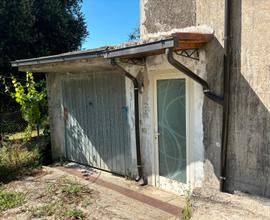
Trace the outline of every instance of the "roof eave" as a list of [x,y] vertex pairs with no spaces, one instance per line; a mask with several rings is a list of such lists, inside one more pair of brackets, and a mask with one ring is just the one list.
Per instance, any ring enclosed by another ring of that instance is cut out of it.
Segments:
[[174,33],[170,38],[164,39],[157,41],[140,44],[124,47],[126,46],[112,49],[111,47],[104,47],[96,50],[88,51],[84,51],[72,53],[63,54],[52,56],[42,57],[22,60],[18,60],[11,62],[12,67],[18,67],[45,64],[84,59],[95,58],[101,57],[107,59],[121,57],[144,57],[154,55],[163,54],[166,48],[175,48],[175,50],[179,50],[198,49],[202,47],[211,40],[214,36],[213,34],[195,33]]

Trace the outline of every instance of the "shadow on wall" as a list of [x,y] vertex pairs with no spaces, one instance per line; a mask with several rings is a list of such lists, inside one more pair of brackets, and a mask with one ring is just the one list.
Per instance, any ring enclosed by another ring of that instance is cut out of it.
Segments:
[[[228,156],[227,168],[228,176],[226,187],[229,192],[237,190],[262,196],[270,197],[270,139],[270,111],[263,102],[267,101],[260,98],[245,78],[245,75],[250,74],[247,72],[242,72],[241,66],[251,65],[253,59],[255,62],[255,57],[250,56],[247,59],[250,63],[241,63],[241,54],[246,52],[241,50],[242,38],[247,38],[247,35],[243,35],[242,16],[242,1],[235,1],[233,7],[233,21],[234,21],[232,30],[233,36],[233,46],[232,55],[233,53],[231,76],[230,120],[229,129]],[[259,78],[260,74],[267,75],[264,73],[260,73],[260,69],[256,70],[258,71],[250,73],[256,76],[255,78]],[[253,51],[256,53],[260,54],[260,51]],[[254,44],[258,43],[255,38]],[[246,45],[251,48],[252,48],[252,45]],[[255,83],[263,83],[259,81]],[[243,48],[248,50],[250,48]],[[268,91],[263,91],[267,93]]]
[[[237,1],[233,1],[232,14],[232,51],[230,89],[230,112],[229,127],[226,188],[228,192],[240,191],[261,196],[270,197],[270,124],[270,111],[263,102],[268,100],[258,96],[244,75],[253,74],[253,79],[259,78],[261,73],[259,69],[255,72],[248,73],[242,72],[241,66],[252,65],[253,56],[247,57],[248,63],[241,63],[241,54],[246,52],[241,50],[242,44],[242,38],[249,37],[242,35],[243,30],[242,25],[242,0]],[[220,146],[216,145],[221,141],[221,116],[222,110],[216,107],[214,103],[205,99],[204,108],[204,130],[205,158],[209,163],[206,172],[206,178],[213,167],[214,178],[205,180],[210,184],[217,186],[220,173]],[[219,70],[219,65],[223,65],[217,57],[222,57],[219,51],[223,51],[223,47],[216,42],[212,42],[208,47],[209,50],[207,54],[211,57],[213,66],[207,66],[208,74],[208,81],[212,83],[210,87],[219,92],[218,82],[213,74],[217,69]],[[216,77],[221,77],[219,71]],[[260,81],[251,83],[254,85]],[[247,46],[252,48],[252,44]]]
[[[204,140],[205,151],[204,154],[205,158],[204,167],[205,184],[209,187],[219,189],[220,165],[221,139],[222,137],[222,121],[223,109],[221,106],[205,97],[204,99],[203,112],[203,118]],[[215,37],[205,48],[207,65],[206,66],[207,76],[207,80],[211,89],[221,96],[223,95],[223,76],[224,48]]]

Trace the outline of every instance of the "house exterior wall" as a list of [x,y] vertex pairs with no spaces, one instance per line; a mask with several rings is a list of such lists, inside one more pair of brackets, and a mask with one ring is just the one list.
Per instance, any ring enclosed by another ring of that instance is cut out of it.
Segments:
[[[270,32],[268,28],[270,21],[270,2],[258,0],[240,0],[238,1],[233,1],[232,14],[232,65],[230,85],[231,96],[230,99],[230,109],[229,132],[227,177],[226,186],[227,190],[231,192],[238,190],[264,196],[270,197],[270,192],[269,188],[270,180],[270,162],[269,164],[270,153],[269,149],[270,143],[270,116],[269,112],[270,106],[270,70],[269,66],[270,60],[268,55],[270,51]],[[223,44],[222,32],[224,20],[219,15],[224,13],[224,6],[219,0],[213,1],[207,0],[201,1],[197,0],[197,22],[211,24],[217,33],[217,38],[220,44]]]
[[[224,52],[224,9],[225,11],[224,2],[226,1],[214,0],[196,0],[196,25],[206,25],[214,30],[215,38],[205,46],[207,61],[206,67],[207,77],[207,81],[212,89],[219,95],[223,96],[223,66],[224,58],[223,60]],[[204,160],[204,186],[219,189],[220,166],[221,141],[222,137],[222,107],[205,98],[204,101],[203,120],[204,132],[204,145],[205,149]]]
[[[230,85],[230,109],[227,178],[226,187],[228,191],[238,190],[264,196],[270,197],[269,185],[270,181],[270,153],[269,149],[270,143],[270,117],[269,113],[270,105],[270,95],[269,91],[270,85],[270,70],[269,66],[270,60],[268,55],[270,51],[270,31],[267,27],[270,23],[270,2],[258,0],[240,0],[233,1],[232,14],[232,40],[233,44],[232,53],[232,65]],[[170,29],[196,25],[206,25],[214,30],[215,38],[203,50],[205,54],[205,59],[200,61],[205,63],[205,78],[213,90],[218,94],[222,94],[223,86],[224,17],[224,1],[216,0],[198,0],[187,3],[181,0],[167,1],[158,1],[158,4],[154,5],[157,1],[152,0],[141,0],[141,9],[142,13],[141,30],[143,39],[153,32],[162,32]],[[204,163],[204,185],[219,189],[221,133],[222,129],[222,108],[204,97],[202,116],[203,125]],[[179,14],[184,15],[185,19],[180,19]],[[171,10],[172,5],[177,10]],[[190,22],[186,22],[188,17]]]
[[[194,124],[198,123],[201,126],[194,126],[195,139],[191,147],[197,150],[190,150],[194,154],[193,162],[200,164],[198,168],[194,169],[193,174],[195,177],[190,187],[206,185],[215,188],[219,188],[220,164],[220,154],[222,127],[222,109],[219,105],[208,99],[204,96],[200,85],[191,81],[197,92],[197,97],[193,101],[195,115],[193,115]],[[154,31],[161,34],[172,29],[178,30],[199,31],[203,30],[195,25],[203,25],[207,32],[211,32],[215,26],[209,26],[207,22],[197,22],[198,11],[203,9],[197,8],[196,1],[173,0],[169,5],[167,1],[161,1],[154,7],[156,1],[146,0],[141,0],[141,31],[143,39],[151,38]],[[186,58],[178,58],[188,67],[203,78],[209,83],[211,89],[217,94],[222,95],[223,83],[223,69],[221,68],[223,64],[223,47],[217,39],[214,39],[205,47],[200,51],[200,60],[199,62]],[[151,69],[159,70],[163,66],[160,64],[156,66],[157,58],[152,58]],[[162,25],[157,26],[149,21],[158,20]],[[160,63],[168,67],[165,57]],[[156,13],[158,7],[160,7],[164,13]],[[223,36],[223,29],[218,35]],[[185,29],[192,26],[192,29]],[[176,10],[171,10],[172,6]],[[169,18],[173,21],[168,21]],[[151,25],[155,27],[150,28]],[[218,8],[220,5],[216,5]]]
[[195,0],[141,0],[141,38],[144,39],[150,34],[154,34],[160,32],[164,32],[169,31],[174,28],[183,28],[189,26],[194,26],[196,22],[196,18],[195,9],[196,7]]
[[65,152],[65,148],[64,117],[62,102],[62,92],[61,79],[64,75],[65,74],[57,73],[47,73],[46,76],[47,89],[48,99],[49,119],[50,121],[50,131],[52,150],[52,156],[54,160],[57,159],[61,158],[66,156]]
[[[154,113],[155,109],[154,104],[154,98],[155,94],[154,90],[155,76],[164,75],[170,76],[172,74],[181,76],[181,73],[170,65],[167,61],[165,55],[156,56],[148,57],[146,63],[147,71],[144,72],[144,90],[141,96],[141,116],[140,114],[141,122],[141,145],[142,149],[144,174],[151,185],[155,185],[155,167],[154,158],[156,146],[155,140],[154,138],[155,132],[154,121],[155,123]],[[189,87],[188,91],[190,100],[189,109],[189,116],[188,120],[190,121],[188,130],[189,138],[189,144],[191,147],[188,153],[190,156],[188,163],[190,174],[188,178],[190,186],[193,187],[201,186],[203,181],[203,132],[202,119],[203,99],[204,99],[201,87],[190,80],[187,81]],[[205,78],[205,66],[204,62],[198,61],[194,61],[190,62],[184,58],[180,57],[176,58],[182,62],[201,76]],[[166,187],[167,190],[181,193],[181,189],[176,188],[172,185]],[[202,51],[202,59],[204,59],[204,54]]]

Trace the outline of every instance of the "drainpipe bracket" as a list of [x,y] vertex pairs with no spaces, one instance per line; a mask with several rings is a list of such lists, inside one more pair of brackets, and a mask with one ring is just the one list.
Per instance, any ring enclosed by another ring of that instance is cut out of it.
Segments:
[[220,180],[226,180],[226,177],[220,176],[220,178],[219,176]]

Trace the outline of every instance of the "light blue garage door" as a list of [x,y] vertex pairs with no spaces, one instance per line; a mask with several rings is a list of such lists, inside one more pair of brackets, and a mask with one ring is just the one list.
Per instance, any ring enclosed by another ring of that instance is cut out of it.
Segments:
[[69,160],[88,165],[118,174],[125,175],[129,175],[131,157],[129,125],[128,124],[128,109],[126,105],[125,92],[125,78],[119,74],[111,73],[96,73],[81,79],[65,79],[62,84],[63,88],[63,95],[64,113],[65,127],[66,155]]

